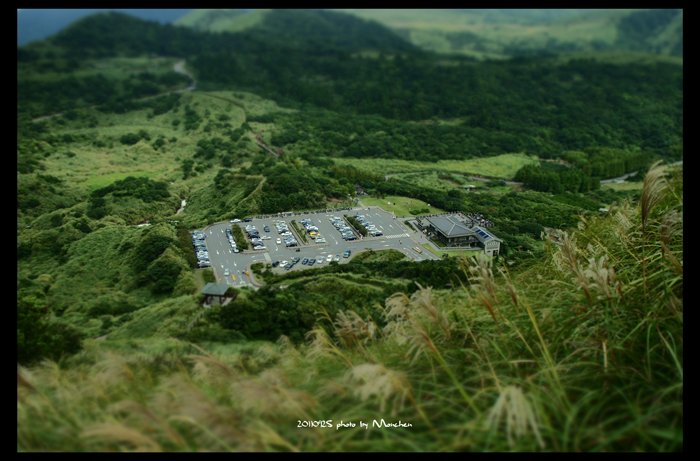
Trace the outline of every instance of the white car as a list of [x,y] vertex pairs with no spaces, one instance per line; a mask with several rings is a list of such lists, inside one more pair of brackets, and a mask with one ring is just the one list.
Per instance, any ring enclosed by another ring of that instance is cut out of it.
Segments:
[[240,223],[241,221],[242,220],[235,218],[237,219],[234,219],[230,220],[230,223]]
[[224,271],[224,276],[229,276],[230,274],[229,268],[226,268]]
[[333,257],[330,253],[326,258],[327,262],[331,262]]
[[259,237],[263,240],[267,240],[271,239],[271,237],[266,235],[261,236],[263,237]]
[[279,245],[281,245],[281,239],[279,238],[276,239],[276,244]]

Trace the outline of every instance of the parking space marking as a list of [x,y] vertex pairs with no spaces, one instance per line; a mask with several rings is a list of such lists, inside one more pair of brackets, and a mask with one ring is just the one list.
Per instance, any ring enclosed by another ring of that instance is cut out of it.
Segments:
[[[403,233],[405,234],[401,234],[387,235],[383,236],[383,238],[390,239],[401,238],[405,237],[409,237],[409,234]],[[380,238],[382,238],[381,236]]]

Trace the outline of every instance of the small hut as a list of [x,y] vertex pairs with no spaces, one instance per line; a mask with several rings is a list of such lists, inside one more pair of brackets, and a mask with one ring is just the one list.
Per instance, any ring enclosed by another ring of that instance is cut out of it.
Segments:
[[213,283],[207,283],[201,292],[205,295],[204,303],[209,305],[218,304],[222,304],[226,297],[226,293],[229,287],[227,284]]

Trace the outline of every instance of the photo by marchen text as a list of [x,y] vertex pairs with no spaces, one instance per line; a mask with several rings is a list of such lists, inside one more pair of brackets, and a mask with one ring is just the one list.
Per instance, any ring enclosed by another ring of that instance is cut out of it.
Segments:
[[373,418],[370,423],[360,419],[358,422],[341,420],[335,424],[332,419],[328,420],[297,420],[297,428],[334,428],[337,430],[347,428],[353,428],[357,427],[366,429],[373,428],[411,428],[414,426],[409,422],[405,422],[400,420],[395,422],[385,420],[382,418],[378,420]]

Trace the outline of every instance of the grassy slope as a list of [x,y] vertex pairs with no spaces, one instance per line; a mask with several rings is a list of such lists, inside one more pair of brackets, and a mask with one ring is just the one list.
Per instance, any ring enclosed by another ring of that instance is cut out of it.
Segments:
[[[468,450],[473,451],[542,450],[565,451],[676,451],[683,445],[682,186],[676,181],[671,188],[651,193],[656,205],[643,206],[647,222],[642,230],[640,207],[623,204],[606,216],[588,218],[571,237],[549,244],[546,258],[520,273],[507,274],[478,261],[466,264],[472,285],[453,291],[419,290],[410,297],[399,293],[386,300],[386,326],[380,329],[353,315],[337,321],[333,331],[313,330],[306,344],[295,346],[282,337],[277,343],[247,343],[205,348],[167,339],[89,341],[85,351],[59,365],[48,362],[29,369],[18,368],[18,450],[164,450],[381,451]],[[371,421],[379,418],[410,423],[412,428],[297,428],[297,420]]]
[[[564,42],[589,41],[594,39],[609,44],[613,43],[616,37],[616,19],[628,11],[594,11],[539,24],[506,16],[494,18],[480,11],[458,12],[447,10],[345,10],[366,19],[373,19],[393,28],[407,30],[411,41],[415,44],[437,52],[460,52],[477,57],[494,58],[505,57],[504,46],[515,43],[525,43],[531,46],[541,46],[551,39]],[[466,32],[476,34],[479,38],[480,46],[469,43],[455,49],[446,37],[446,33],[463,33]]]
[[[205,129],[208,121],[218,121],[218,117],[225,114],[229,117],[228,130],[240,127],[248,115],[258,115],[281,110],[274,102],[244,92],[183,93],[178,110],[151,117],[148,110],[131,111],[123,114],[103,113],[91,109],[80,111],[88,117],[94,117],[96,127],[88,127],[84,121],[56,117],[45,122],[54,141],[45,149],[52,154],[42,160],[46,173],[65,181],[63,186],[56,186],[56,193],[75,195],[77,201],[86,201],[88,192],[129,176],[144,176],[169,183],[172,204],[139,204],[129,197],[115,200],[111,207],[145,211],[156,205],[162,208],[156,213],[158,219],[166,218],[177,208],[178,196],[188,198],[188,205],[177,219],[192,227],[223,219],[246,197],[244,192],[260,185],[261,177],[245,178],[228,188],[224,197],[213,190],[212,180],[221,166],[218,162],[187,180],[182,180],[181,159],[192,157],[199,140],[226,136],[221,128],[215,127],[208,133]],[[20,240],[32,247],[50,248],[52,240],[72,242],[64,261],[51,256],[44,251],[18,261],[18,272],[28,278],[47,277],[51,282],[46,298],[53,308],[65,311],[64,320],[79,326],[89,339],[102,335],[112,322],[120,332],[131,331],[148,336],[152,330],[167,328],[168,318],[184,309],[169,307],[170,303],[150,294],[149,288],[136,286],[126,253],[120,247],[121,243],[135,239],[144,230],[125,225],[124,219],[108,217],[98,224],[92,223],[93,231],[86,235],[77,232],[73,227],[86,208],[85,202],[72,207],[26,219],[27,226],[23,225]],[[128,320],[132,314],[109,319],[87,318],[86,311],[100,303],[118,306],[120,302],[142,309],[133,313],[139,321],[135,323]],[[185,132],[181,124],[176,127],[171,122],[183,119],[184,105],[191,105],[204,119],[195,131]],[[118,138],[127,133],[135,133],[144,128],[151,136],[150,142],[143,140],[131,146],[121,144]],[[234,170],[247,165],[247,151],[236,151]],[[167,141],[158,151],[151,144],[160,136]],[[19,182],[27,187],[30,175],[19,175]],[[60,218],[65,224],[61,227],[52,224],[51,217]],[[63,136],[72,136],[73,140],[65,141]],[[251,152],[255,152],[254,144],[250,143]],[[106,60],[112,64],[118,60]]]
[[[215,161],[213,165],[186,180],[182,179],[181,160],[192,157],[200,140],[226,136],[219,127],[206,132],[208,121],[216,122],[221,114],[231,118],[226,122],[231,130],[241,126],[249,116],[257,116],[271,112],[287,111],[275,103],[250,93],[225,91],[184,93],[178,110],[153,117],[149,117],[150,109],[131,111],[124,114],[103,114],[92,109],[85,112],[95,117],[98,126],[91,128],[59,118],[48,121],[48,127],[58,140],[65,135],[75,136],[76,140],[66,143],[56,143],[54,153],[43,161],[50,174],[63,180],[73,188],[85,193],[129,176],[145,176],[155,180],[169,182],[172,193],[188,199],[188,205],[178,218],[193,227],[218,219],[224,219],[246,195],[242,192],[261,182],[258,176],[231,186],[228,196],[215,203],[211,201],[213,186],[212,181],[221,165]],[[174,126],[173,121],[182,120],[184,105],[191,105],[204,119],[196,131],[184,132],[182,125]],[[248,157],[258,151],[251,134],[246,134],[244,148],[234,153],[233,171],[249,165]],[[150,141],[142,140],[132,146],[120,144],[119,138],[128,133],[135,133],[144,128],[151,137]],[[251,122],[253,133],[261,133],[268,141],[273,125]],[[167,141],[158,151],[151,145],[160,136]],[[102,142],[102,147],[95,147],[94,141]],[[212,208],[219,210],[212,215]],[[76,155],[69,157],[68,151]]]
[[385,196],[384,198],[366,197],[361,198],[360,202],[362,206],[379,206],[388,212],[396,214],[396,217],[413,216],[410,210],[430,209],[430,213],[440,213],[444,210],[442,210],[433,206],[429,207],[427,203],[421,200],[408,197],[398,196]]
[[509,179],[523,166],[538,163],[538,158],[521,153],[514,153],[482,158],[475,158],[464,160],[441,160],[437,162],[423,162],[392,159],[376,159],[334,158],[335,163],[343,165],[348,164],[357,168],[375,172],[380,171],[386,174],[425,171],[437,171],[454,172]]
[[176,21],[175,24],[194,28],[200,30],[207,30],[213,32],[238,32],[252,27],[260,22],[267,13],[268,10],[261,9],[247,12],[239,10],[221,9],[198,9],[191,12]]
[[[653,60],[668,58],[663,56],[622,51],[610,52],[616,56],[608,57],[598,51],[593,52],[592,43],[614,47],[618,36],[617,21],[636,10],[581,10],[545,19],[541,11],[533,12],[543,17],[538,20],[529,18],[528,13],[518,14],[480,10],[440,10],[428,9],[422,10],[351,9],[342,11],[364,18],[377,21],[394,29],[402,31],[413,44],[440,53],[460,53],[481,59],[499,59],[508,57],[508,45],[531,49],[546,48],[549,42],[561,44],[571,44],[583,47],[584,53],[595,59]],[[671,44],[675,42],[682,24],[682,14],[650,39],[650,44],[659,47],[662,53],[671,53]],[[459,34],[473,34],[475,39],[459,43]],[[458,38],[456,44],[451,42],[451,36]],[[674,62],[683,59],[674,56]]]
[[[203,131],[203,124],[193,133],[184,133],[181,125],[176,128],[171,123],[182,118],[182,112],[170,112],[150,118],[148,115],[151,110],[138,110],[122,114],[104,114],[93,112],[98,121],[98,126],[94,128],[74,128],[69,124],[63,127],[54,120],[50,130],[58,136],[69,135],[84,136],[87,140],[70,143],[65,149],[77,154],[69,159],[54,155],[45,160],[46,167],[55,176],[69,181],[75,185],[93,189],[129,175],[147,176],[153,179],[173,182],[182,176],[179,159],[190,157],[196,148],[196,144],[199,139],[211,137]],[[180,105],[190,104],[201,113],[208,109],[214,119],[219,113],[228,115],[233,128],[239,127],[245,120],[245,113],[240,107],[221,99],[209,97],[204,93],[183,94]],[[124,134],[137,132],[143,128],[151,135],[151,141],[142,140],[131,146],[121,144],[119,140]],[[165,147],[156,151],[151,145],[160,135],[168,141]],[[105,143],[106,147],[95,147],[91,140],[99,140]],[[173,142],[169,141],[173,138],[177,139]]]

